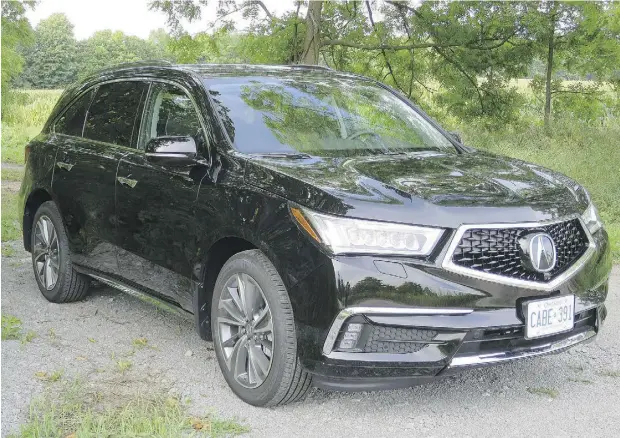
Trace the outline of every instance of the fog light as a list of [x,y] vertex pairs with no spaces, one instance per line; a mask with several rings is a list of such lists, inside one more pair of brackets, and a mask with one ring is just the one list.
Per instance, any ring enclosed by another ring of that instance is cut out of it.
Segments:
[[349,350],[355,348],[359,339],[362,329],[362,323],[351,323],[346,326],[346,330],[343,334],[342,338],[339,345],[339,348]]
[[362,328],[362,324],[358,323],[352,323],[347,325],[347,332],[357,332],[357,333],[361,332]]
[[340,343],[340,349],[350,349],[354,348],[356,344],[356,340],[350,339],[342,339]]

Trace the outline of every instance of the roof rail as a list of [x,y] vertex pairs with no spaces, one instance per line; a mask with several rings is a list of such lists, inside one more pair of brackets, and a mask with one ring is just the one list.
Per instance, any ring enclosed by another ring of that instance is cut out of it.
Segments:
[[174,65],[169,61],[165,60],[143,60],[141,61],[129,62],[112,65],[97,71],[100,72],[112,71],[120,69],[136,67],[147,67],[166,66],[170,66]]

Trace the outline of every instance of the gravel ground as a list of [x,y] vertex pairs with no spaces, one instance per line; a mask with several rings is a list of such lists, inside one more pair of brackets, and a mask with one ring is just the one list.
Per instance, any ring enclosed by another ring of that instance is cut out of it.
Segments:
[[[63,379],[78,377],[105,390],[111,396],[162,391],[190,400],[190,411],[199,415],[209,411],[228,418],[235,417],[251,429],[250,436],[288,437],[293,436],[470,436],[483,437],[536,435],[553,436],[614,436],[620,428],[620,324],[617,311],[620,305],[620,265],[614,268],[608,302],[609,316],[603,331],[596,341],[563,354],[466,372],[456,377],[409,389],[367,393],[341,393],[312,390],[305,402],[274,409],[261,409],[245,405],[233,395],[220,374],[211,344],[201,341],[195,332],[191,321],[159,311],[151,305],[107,287],[96,287],[86,301],[67,305],[49,304],[39,293],[31,271],[28,254],[16,242],[11,244],[16,250],[14,256],[2,258],[2,313],[16,316],[22,320],[24,333],[32,329],[38,335],[30,342],[2,341],[2,437],[15,430],[27,419],[29,401],[44,390],[45,384],[35,377],[36,372],[64,370]],[[124,357],[132,363],[130,370],[121,374],[115,362]],[[131,343],[137,338],[146,338],[148,347],[136,350]],[[541,388],[557,391],[556,398],[535,391]]]

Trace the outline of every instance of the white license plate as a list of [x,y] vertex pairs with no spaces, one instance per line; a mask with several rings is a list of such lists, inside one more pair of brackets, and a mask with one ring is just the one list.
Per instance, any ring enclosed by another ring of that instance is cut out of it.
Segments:
[[526,302],[524,308],[526,326],[525,335],[525,339],[532,339],[572,330],[574,325],[574,304],[575,300],[574,295],[569,295],[556,298],[545,299]]

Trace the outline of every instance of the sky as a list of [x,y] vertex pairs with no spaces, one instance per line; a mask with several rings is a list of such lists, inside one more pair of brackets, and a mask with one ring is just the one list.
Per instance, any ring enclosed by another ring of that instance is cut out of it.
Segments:
[[[148,11],[148,0],[41,0],[34,11],[27,11],[27,16],[33,28],[42,20],[55,13],[64,13],[73,24],[76,39],[86,39],[98,30],[110,29],[114,31],[119,30],[127,34],[144,38],[148,37],[150,31],[160,28],[166,28],[166,17],[162,12]],[[218,0],[212,0],[205,11],[201,20],[184,26],[188,32],[193,33],[204,30],[209,22],[215,18],[215,7]],[[282,0],[264,0],[266,7],[273,13],[278,14],[292,6],[292,1]],[[231,16],[237,18],[241,25],[243,21],[239,13]]]

